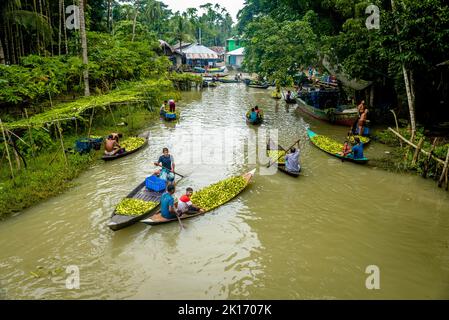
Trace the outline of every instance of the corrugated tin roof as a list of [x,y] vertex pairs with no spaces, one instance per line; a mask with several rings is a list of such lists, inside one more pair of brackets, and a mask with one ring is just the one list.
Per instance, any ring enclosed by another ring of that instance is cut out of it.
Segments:
[[240,48],[239,48],[235,50],[228,52],[227,55],[235,56],[239,55],[243,55],[245,54],[244,52],[244,48],[242,47]]
[[202,45],[197,44],[190,47],[184,50],[183,52],[186,56],[186,58],[191,59],[217,59],[219,58],[217,53],[210,49]]
[[221,55],[225,53],[226,49],[225,47],[215,46],[209,48],[217,53],[217,54]]

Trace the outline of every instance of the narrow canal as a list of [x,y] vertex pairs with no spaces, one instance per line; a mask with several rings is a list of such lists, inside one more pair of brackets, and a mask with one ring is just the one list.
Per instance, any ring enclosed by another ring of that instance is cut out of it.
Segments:
[[[306,127],[341,140],[347,128],[332,126],[311,118],[281,101],[272,100],[267,90],[246,88],[243,84],[223,84],[219,87],[185,93],[179,105],[182,111],[179,123],[157,122],[148,127],[151,135],[149,147],[134,155],[108,163],[99,163],[75,181],[75,186],[63,194],[0,222],[0,298],[9,299],[313,299],[380,299],[449,298],[449,193],[439,190],[433,181],[413,176],[390,173],[369,165],[363,166],[339,161],[314,148],[306,138]],[[279,172],[273,175],[258,173],[250,187],[235,200],[211,213],[185,221],[186,229],[181,232],[177,223],[151,227],[139,223],[117,232],[110,231],[107,225],[115,204],[154,170],[153,162],[165,146],[170,148],[177,164],[176,170],[188,176],[178,184],[177,196],[188,186],[199,188],[254,167],[265,167],[266,162],[253,164],[249,145],[261,134],[276,133],[275,128],[280,142],[285,148],[300,137],[302,176],[296,179]],[[257,104],[265,110],[265,123],[254,131],[246,125],[244,118],[245,108],[251,104]],[[376,265],[380,271],[380,290],[366,289],[366,267]],[[80,288],[71,290],[66,288],[66,268],[70,264],[79,268]],[[367,156],[379,155],[388,150],[385,146],[373,143],[366,151]]]

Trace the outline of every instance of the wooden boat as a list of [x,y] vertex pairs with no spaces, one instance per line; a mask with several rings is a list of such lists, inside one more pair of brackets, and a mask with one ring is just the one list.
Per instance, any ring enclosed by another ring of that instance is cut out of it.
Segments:
[[[318,136],[317,134],[309,129],[307,129],[307,133],[311,142],[315,146],[319,149],[329,154],[342,160],[343,161],[348,161],[360,164],[366,164],[369,160],[369,159],[365,157],[360,159],[354,159],[352,155],[353,154],[346,155],[348,156],[343,156],[337,153],[332,153],[327,151],[314,143],[312,139],[313,137]],[[343,146],[342,144],[342,148],[343,150]]]
[[[270,157],[269,155],[269,151],[271,150],[275,150],[284,152],[286,155],[287,151],[280,145],[276,145],[270,138],[267,143],[267,156]],[[301,174],[298,172],[294,172],[288,171],[285,167],[285,162],[281,161],[278,161],[277,164],[278,169],[283,172],[290,176],[295,177],[297,177]]]
[[[141,220],[142,223],[144,223],[148,225],[157,225],[171,222],[175,221],[179,221],[178,220],[177,218],[168,220],[164,218],[160,215],[160,211],[152,216],[146,219]],[[232,198],[221,204],[219,205],[221,206],[237,197],[240,193],[244,191],[251,181],[255,173],[256,169],[254,169],[250,171],[242,175],[242,176],[246,181],[246,183],[244,187],[235,194]],[[186,219],[205,214],[216,209],[215,207],[214,209],[203,211],[205,212],[194,212],[182,215],[179,219]]]
[[248,124],[255,125],[255,126],[259,125],[263,123],[264,117],[263,111],[261,111],[260,116],[256,122],[252,123],[249,119],[249,117],[250,111],[248,111],[245,116],[246,120],[247,125]]
[[248,86],[248,87],[261,89],[265,89],[269,88],[269,85],[267,84],[251,84],[251,82]]
[[358,113],[357,109],[350,109],[339,112],[334,109],[327,109],[327,111],[323,109],[319,109],[309,105],[303,100],[297,97],[298,103],[298,108],[302,111],[311,116],[320,120],[326,121],[334,124],[346,126],[351,127],[358,118]]
[[297,103],[296,99],[284,99],[287,104],[296,104]]
[[144,181],[128,194],[127,198],[138,199],[146,201],[150,201],[158,203],[158,205],[144,214],[133,216],[123,215],[116,213],[115,209],[108,224],[108,227],[114,231],[120,230],[133,224],[155,213],[159,210],[160,205],[160,201],[162,194],[166,191],[157,192],[151,191],[147,189]]
[[226,78],[223,78],[219,79],[219,82],[226,83],[238,83],[242,82],[239,80]]
[[180,115],[180,114],[179,110],[174,109],[176,110],[175,112],[175,116],[177,117],[173,118],[170,118],[166,115],[168,114],[172,114],[174,113],[166,112],[164,115],[163,119],[166,121],[174,121],[178,119],[179,119]]
[[275,99],[282,99],[282,96],[280,92],[273,91],[271,94],[271,97]]
[[127,151],[123,153],[119,154],[111,155],[104,155],[102,156],[102,160],[107,161],[109,161],[121,158],[127,156],[136,152],[140,150],[145,147],[148,143],[148,139],[149,133],[146,133],[138,136],[145,139],[145,140],[143,144],[139,147],[131,151]]

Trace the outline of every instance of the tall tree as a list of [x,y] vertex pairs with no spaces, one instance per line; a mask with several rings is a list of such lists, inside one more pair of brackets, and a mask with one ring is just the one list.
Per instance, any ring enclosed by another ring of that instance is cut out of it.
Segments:
[[89,79],[88,56],[87,39],[86,35],[85,18],[84,4],[84,0],[80,0],[79,3],[79,13],[80,31],[82,54],[84,68],[83,72],[84,86],[84,95],[86,96],[90,96]]

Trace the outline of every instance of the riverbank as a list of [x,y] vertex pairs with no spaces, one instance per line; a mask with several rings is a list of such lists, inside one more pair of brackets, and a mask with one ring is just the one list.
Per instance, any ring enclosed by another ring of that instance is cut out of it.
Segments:
[[[26,162],[27,168],[23,163],[21,169],[17,170],[17,163],[13,161],[14,171],[14,179],[10,179],[10,169],[7,161],[3,160],[0,172],[0,218],[27,208],[64,191],[73,186],[72,180],[96,163],[101,160],[102,150],[98,151],[93,150],[89,153],[83,155],[73,152],[66,152],[66,162],[60,147],[60,141],[54,140],[48,134],[47,138],[53,142],[34,157],[29,157]],[[134,108],[131,114],[119,113],[115,116],[127,125],[118,127],[113,124],[112,115],[105,112],[99,112],[93,123],[91,130],[91,135],[105,137],[111,132],[117,131],[123,133],[124,137],[136,135],[139,131],[153,121],[160,119],[157,111],[149,111],[142,105]],[[63,142],[66,150],[73,149],[77,139],[87,136],[87,131],[77,135],[70,127],[63,131]]]
[[[41,113],[33,114],[28,118],[24,117],[16,121],[4,123],[4,128],[8,129],[16,141],[20,155],[15,156],[13,148],[9,147],[12,170],[10,166],[4,144],[0,144],[0,218],[12,213],[18,212],[39,202],[62,192],[72,186],[72,180],[99,160],[101,151],[82,155],[73,152],[76,140],[90,135],[104,137],[113,132],[121,132],[125,137],[135,135],[152,121],[159,119],[159,105],[161,101],[170,98],[180,99],[179,92],[173,87],[190,87],[186,84],[195,83],[196,77],[179,76],[175,74],[165,79],[148,79],[143,81],[124,83],[117,89],[103,95],[80,98],[71,102],[61,103]],[[64,146],[66,157],[62,151],[61,142],[61,136]],[[10,179],[13,173],[15,179]],[[22,161],[19,156],[24,156]],[[58,132],[61,127],[61,135]]]
[[[389,146],[390,150],[381,157],[371,159],[370,164],[391,172],[424,175],[435,180],[439,178],[441,174],[442,166],[433,159],[428,162],[428,157],[421,154],[413,161],[415,154],[415,150],[405,143],[400,140],[397,136],[387,129],[374,132],[373,139],[378,142]],[[432,153],[434,156],[444,161],[449,148],[449,141],[443,138],[439,138],[436,143]],[[416,145],[423,138],[422,149],[428,151],[432,149],[433,140],[437,137],[428,137],[424,135],[424,129],[419,127],[415,141]],[[410,131],[406,128],[400,128],[399,133],[407,139],[410,139]]]

